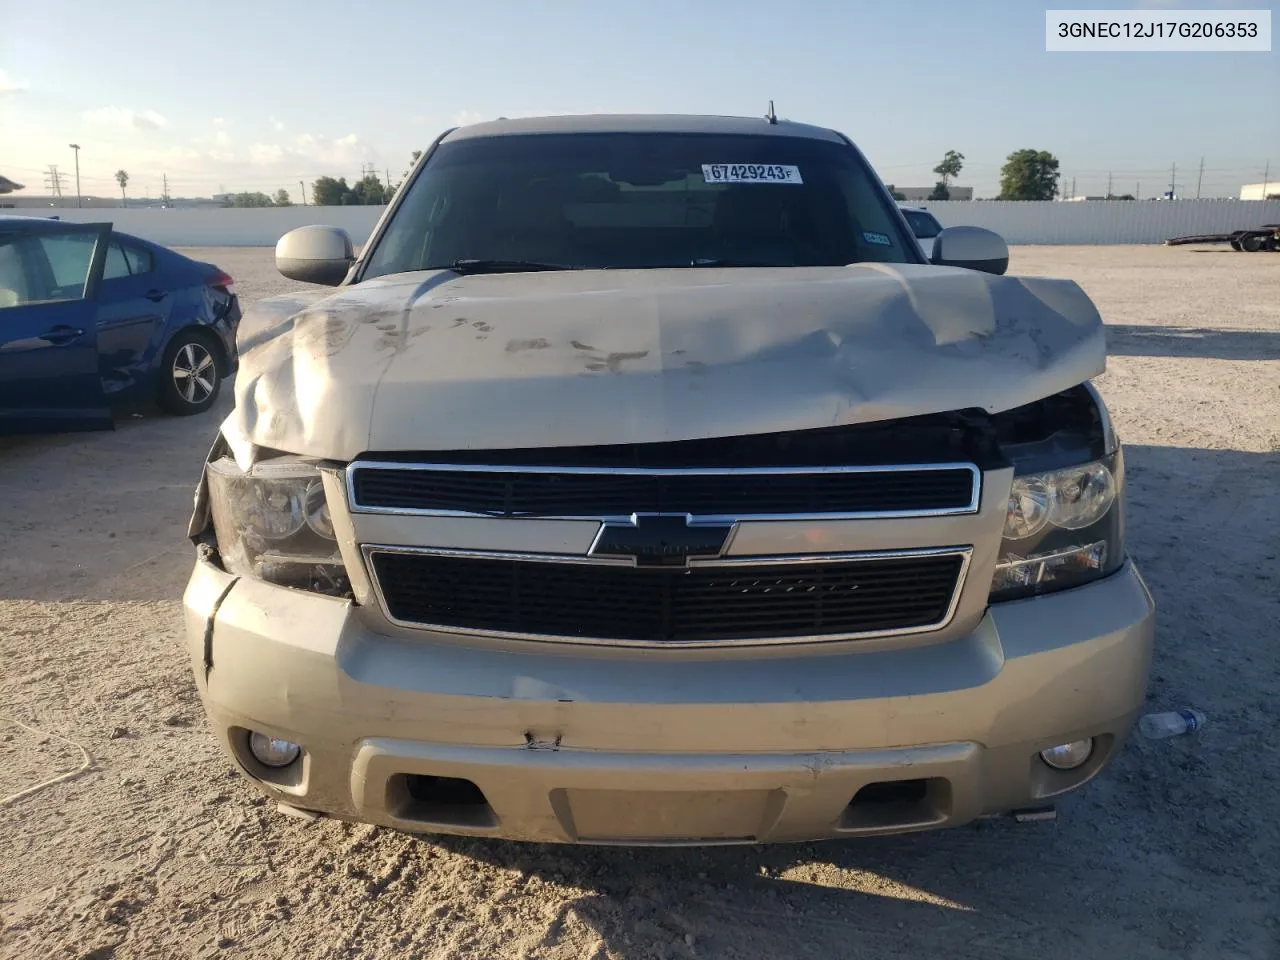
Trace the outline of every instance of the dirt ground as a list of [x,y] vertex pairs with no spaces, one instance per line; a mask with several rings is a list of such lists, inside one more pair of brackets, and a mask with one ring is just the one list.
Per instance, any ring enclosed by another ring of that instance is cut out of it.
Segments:
[[[129,418],[113,433],[18,440],[0,444],[0,714],[43,732],[0,721],[0,798],[81,765],[79,751],[45,733],[80,743],[92,764],[80,775],[0,808],[0,955],[13,958],[252,957],[541,958],[830,957],[889,958],[1280,958],[1280,474],[1280,256],[1182,248],[1016,248],[1012,272],[1073,277],[1094,297],[1109,325],[1112,359],[1101,384],[1128,449],[1130,545],[1159,603],[1158,649],[1148,694],[1151,709],[1195,705],[1210,719],[1199,736],[1130,744],[1102,779],[1062,804],[1057,822],[1025,826],[997,820],[930,835],[805,845],[670,850],[554,847],[422,837],[325,821],[308,824],[280,815],[233,772],[206,728],[181,646],[179,601],[194,553],[182,537],[201,461],[230,402],[198,419]],[[233,273],[245,301],[292,286],[273,273],[270,250],[197,250]]]

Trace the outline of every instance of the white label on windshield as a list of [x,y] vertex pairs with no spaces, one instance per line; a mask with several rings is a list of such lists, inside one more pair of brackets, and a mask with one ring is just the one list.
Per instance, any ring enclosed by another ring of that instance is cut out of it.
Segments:
[[761,164],[703,164],[702,169],[705,181],[709,183],[757,183],[802,184],[803,180],[797,165]]

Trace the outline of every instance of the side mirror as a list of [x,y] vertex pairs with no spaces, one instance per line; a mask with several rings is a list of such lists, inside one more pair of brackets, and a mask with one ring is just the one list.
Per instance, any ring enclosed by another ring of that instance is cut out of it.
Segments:
[[286,277],[309,283],[331,286],[338,286],[346,276],[355,259],[352,241],[343,229],[331,226],[311,225],[297,228],[283,235],[277,243],[275,253],[277,270]]
[[931,259],[934,265],[960,267],[1000,275],[1004,274],[1008,267],[1009,254],[1007,245],[1001,236],[983,228],[968,226],[946,227],[934,238]]

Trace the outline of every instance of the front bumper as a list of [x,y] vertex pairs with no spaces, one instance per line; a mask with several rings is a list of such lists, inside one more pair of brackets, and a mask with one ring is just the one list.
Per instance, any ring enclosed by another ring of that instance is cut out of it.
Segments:
[[[1122,744],[1144,699],[1155,620],[1150,596],[1132,563],[1104,581],[1054,595],[992,606],[970,632],[933,644],[869,643],[768,648],[727,656],[711,651],[623,650],[523,643],[482,648],[441,635],[387,636],[368,628],[352,604],[230,576],[204,558],[198,561],[185,596],[187,635],[198,687],[214,728],[237,766],[273,798],[297,807],[407,830],[494,836],[523,840],[610,843],[711,843],[791,841],[957,825],[982,815],[1044,803],[1096,776]],[[250,729],[301,743],[304,757],[284,772],[264,769],[246,749]],[[1077,771],[1053,771],[1035,756],[1045,746],[1096,737],[1094,755]],[[453,777],[478,786],[482,801],[422,789]]]

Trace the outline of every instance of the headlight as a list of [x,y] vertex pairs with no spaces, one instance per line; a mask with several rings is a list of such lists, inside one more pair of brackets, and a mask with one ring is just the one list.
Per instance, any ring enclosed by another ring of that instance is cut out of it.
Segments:
[[1122,501],[1123,475],[1123,454],[1120,450],[1099,460],[1062,469],[1014,477],[1004,524],[1004,536],[991,587],[991,602],[1020,598],[1076,586],[1113,573],[1124,561]]
[[320,474],[314,463],[292,457],[261,462],[245,473],[229,458],[225,457],[207,465],[210,506],[218,550],[225,568],[230,572],[282,585],[337,596],[350,596],[350,586],[339,550]]

